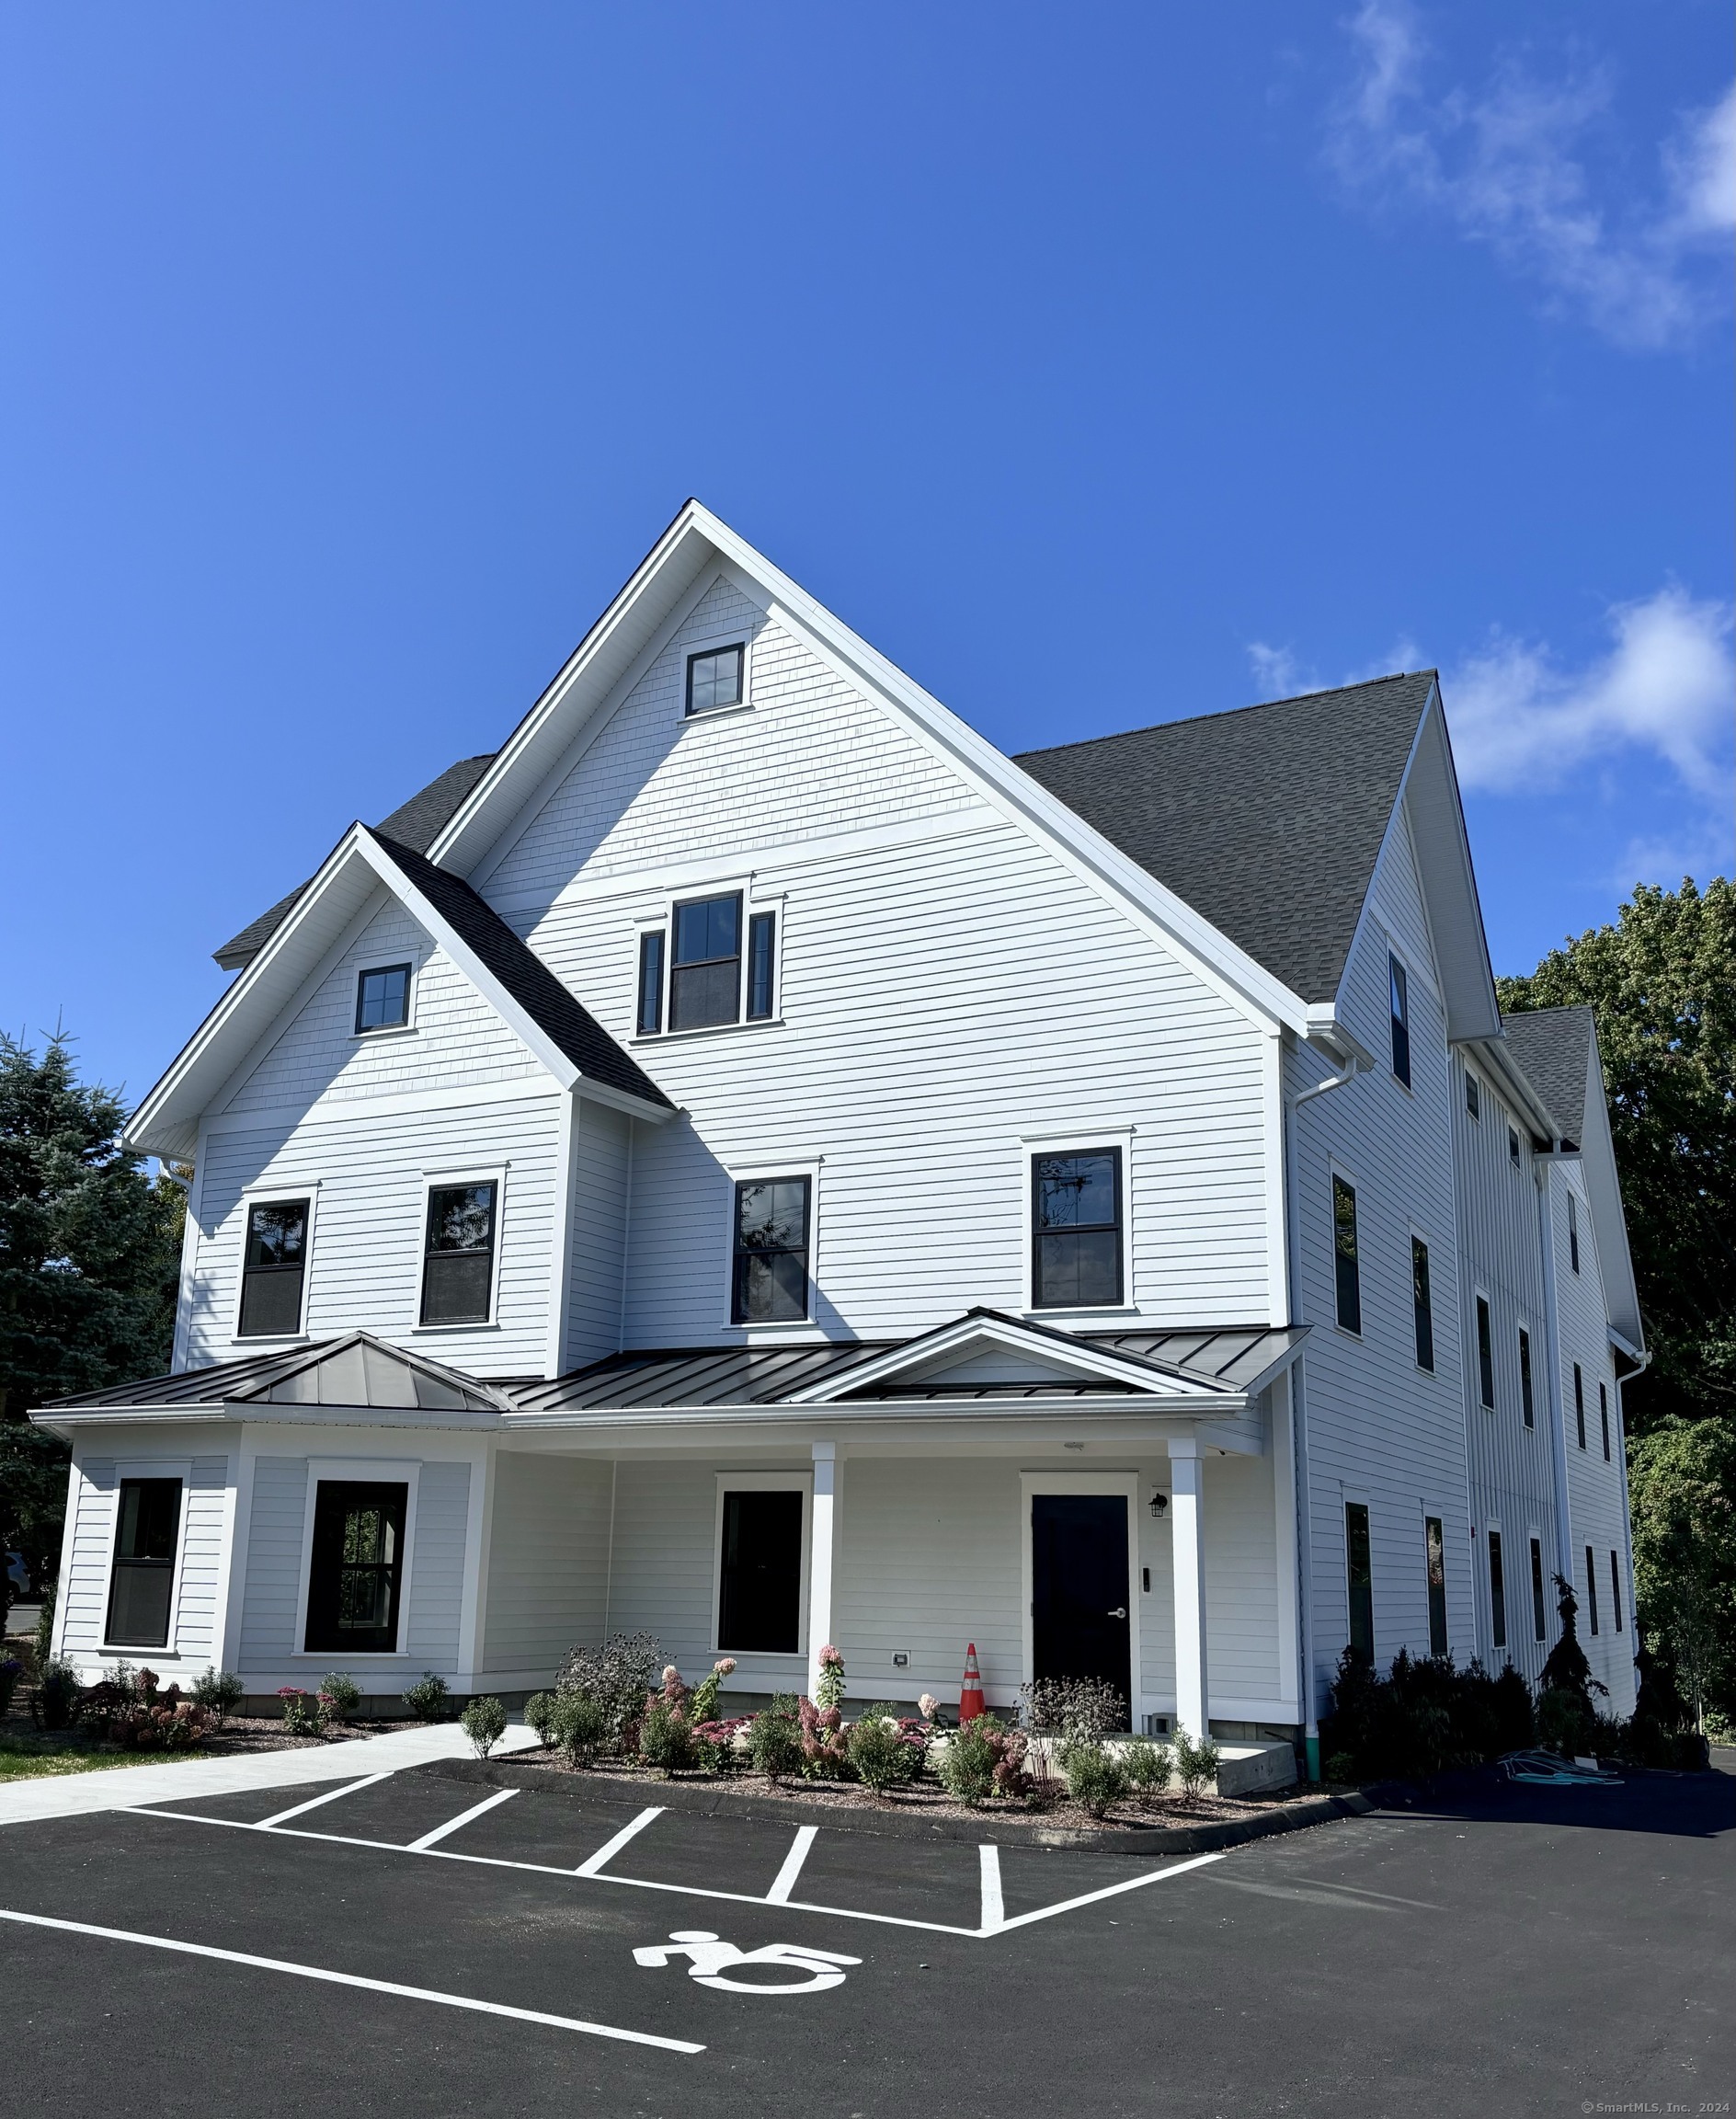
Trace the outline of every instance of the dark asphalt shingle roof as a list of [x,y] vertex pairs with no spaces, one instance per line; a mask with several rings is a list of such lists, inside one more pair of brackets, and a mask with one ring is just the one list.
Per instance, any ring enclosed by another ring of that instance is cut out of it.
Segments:
[[[392,813],[374,829],[417,853],[425,853],[494,760],[494,752],[457,762]],[[214,953],[215,961],[224,969],[242,969],[265,945],[308,886],[304,882],[257,918]]]
[[1594,1054],[1594,1013],[1590,1007],[1578,1005],[1504,1014],[1502,1018],[1507,1049],[1553,1119],[1557,1137],[1579,1146],[1587,1103],[1589,1080]]
[[1435,672],[1424,670],[1019,755],[1015,762],[1134,861],[1187,902],[1306,1002],[1335,1000],[1353,937]]
[[589,1081],[615,1088],[668,1110],[674,1107],[668,1097],[500,916],[463,879],[428,861],[422,853],[375,830],[371,835],[494,976]]

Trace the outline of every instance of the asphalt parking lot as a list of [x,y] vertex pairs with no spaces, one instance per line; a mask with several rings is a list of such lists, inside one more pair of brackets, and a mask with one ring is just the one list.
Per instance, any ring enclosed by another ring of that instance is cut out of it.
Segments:
[[6,2107],[352,2113],[838,2114],[1210,2113],[1566,2113],[1613,2107],[1715,2113],[1736,2093],[1736,1780],[1643,1775],[1606,1792],[1466,1786],[1453,1801],[1389,1809],[1205,1858],[1166,1862],[1068,1850],[897,1838],[659,1809],[651,1797],[490,1789],[428,1768],[315,1792],[282,1789],[0,1830]]

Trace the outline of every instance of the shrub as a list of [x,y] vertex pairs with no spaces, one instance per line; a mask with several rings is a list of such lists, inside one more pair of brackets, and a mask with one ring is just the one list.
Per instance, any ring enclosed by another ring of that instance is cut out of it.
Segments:
[[1353,1782],[1357,1778],[1354,1759],[1351,1754],[1338,1750],[1324,1760],[1322,1770],[1325,1781],[1333,1783],[1346,1784]]
[[1131,1791],[1143,1806],[1148,1806],[1168,1790],[1172,1763],[1171,1753],[1168,1746],[1140,1736],[1124,1749],[1121,1761]]
[[42,1601],[32,1642],[33,1665],[38,1673],[45,1673],[52,1658],[52,1635],[59,1585],[51,1582]]
[[83,1688],[74,1665],[64,1659],[51,1656],[38,1665],[40,1674],[34,1706],[34,1719],[44,1731],[63,1731],[71,1726]]
[[1197,1800],[1209,1782],[1214,1785],[1220,1762],[1218,1747],[1208,1736],[1195,1742],[1183,1728],[1177,1730],[1173,1748],[1174,1767],[1184,1798],[1191,1802]]
[[731,1719],[714,1719],[695,1723],[692,1732],[695,1764],[703,1770],[722,1775],[733,1774],[741,1770],[747,1762],[737,1743],[737,1735],[750,1728],[750,1717],[739,1717]]
[[540,1691],[531,1695],[526,1703],[525,1719],[546,1749],[554,1742],[557,1713],[555,1694],[546,1691]]
[[802,1757],[800,1769],[806,1779],[834,1779],[845,1777],[849,1770],[847,1737],[843,1728],[841,1709],[836,1702],[824,1707],[804,1696],[798,1702],[797,1712]]
[[734,1672],[737,1666],[735,1657],[724,1656],[715,1661],[712,1669],[693,1691],[691,1705],[691,1719],[696,1725],[716,1720],[723,1679]]
[[1420,1778],[1441,1770],[1475,1766],[1532,1744],[1536,1735],[1530,1688],[1510,1663],[1492,1679],[1476,1660],[1460,1672],[1450,1655],[1412,1658],[1403,1650],[1394,1658],[1387,1678],[1377,1677],[1367,1660],[1346,1649],[1332,1689],[1333,1709],[1322,1726],[1322,1747],[1330,1756],[1351,1760],[1347,1779]]
[[220,1728],[229,1715],[239,1709],[246,1696],[244,1684],[237,1675],[211,1667],[194,1681],[191,1690],[192,1701],[211,1712]]
[[326,1726],[326,1710],[324,1699],[297,1687],[280,1688],[279,1696],[283,1702],[282,1717],[286,1733],[291,1736],[311,1737],[321,1735]]
[[975,1807],[992,1794],[1024,1793],[1028,1777],[1023,1773],[1024,1738],[1021,1733],[1009,1731],[994,1715],[986,1713],[961,1726],[937,1756],[935,1770],[947,1793],[967,1807]]
[[690,1767],[693,1761],[692,1728],[682,1708],[660,1698],[647,1707],[639,1725],[638,1755],[645,1763],[668,1775]]
[[748,1752],[754,1767],[773,1781],[796,1770],[803,1762],[802,1729],[792,1700],[781,1695],[771,1707],[754,1715],[748,1726]]
[[1104,1679],[1044,1678],[1022,1688],[1022,1716],[1031,1733],[1093,1742],[1127,1725],[1127,1704],[1116,1688]]
[[329,1673],[323,1678],[320,1689],[321,1695],[328,1703],[330,1718],[341,1724],[348,1724],[356,1719],[361,1707],[363,1696],[360,1686],[352,1676],[346,1672],[335,1671]]
[[469,1701],[460,1717],[461,1724],[479,1758],[485,1758],[506,1730],[508,1718],[502,1701],[496,1697],[484,1696]]
[[204,1741],[215,1724],[205,1706],[184,1699],[177,1684],[160,1692],[157,1674],[147,1667],[135,1671],[123,1661],[108,1677],[81,1694],[76,1706],[77,1720],[95,1735],[130,1750],[188,1749]]
[[450,1689],[445,1678],[431,1671],[425,1671],[422,1677],[405,1689],[403,1698],[412,1715],[418,1720],[435,1722],[446,1720],[450,1715],[451,1702]]
[[1536,1712],[1537,1735],[1544,1747],[1569,1757],[1584,1755],[1590,1750],[1595,1727],[1595,1717],[1587,1701],[1574,1689],[1563,1686],[1548,1688],[1539,1696]]
[[1101,1742],[1075,1742],[1068,1747],[1063,1762],[1070,1796],[1091,1817],[1102,1819],[1112,1805],[1129,1792],[1129,1775],[1117,1755]]
[[859,1781],[877,1795],[917,1777],[922,1767],[926,1747],[919,1724],[901,1721],[889,1706],[877,1705],[866,1711],[850,1729],[846,1738],[847,1758]]
[[8,1712],[14,1691],[23,1673],[24,1666],[17,1657],[7,1656],[0,1660],[0,1717]]
[[557,1691],[587,1694],[603,1706],[609,1715],[611,1734],[624,1744],[643,1713],[647,1694],[655,1688],[665,1661],[657,1637],[644,1632],[613,1636],[596,1648],[575,1648],[567,1656],[557,1677]]
[[586,1692],[564,1691],[554,1694],[553,1739],[561,1746],[575,1767],[589,1766],[608,1748],[615,1734],[610,1708]]

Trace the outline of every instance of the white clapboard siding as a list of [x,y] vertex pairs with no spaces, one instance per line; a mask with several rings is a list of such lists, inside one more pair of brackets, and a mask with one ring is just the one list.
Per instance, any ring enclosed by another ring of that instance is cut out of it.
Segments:
[[608,1615],[610,1530],[613,1470],[607,1462],[500,1449],[495,1457],[483,1663],[488,1685],[518,1690],[551,1684],[566,1653],[577,1644],[592,1644],[603,1639]]
[[[399,902],[382,890],[341,956],[227,1098],[224,1108],[238,1113],[402,1094],[420,1086],[458,1087],[541,1076],[540,1063]],[[414,966],[412,1022],[406,1030],[359,1036],[355,1028],[360,972],[407,960]]]
[[[234,1338],[247,1194],[289,1197],[317,1186],[314,1235],[308,1266],[306,1329],[315,1338],[363,1328],[476,1374],[542,1374],[547,1359],[550,1304],[554,1299],[555,1192],[562,1106],[552,1087],[541,1094],[435,1107],[423,1114],[370,1112],[365,1104],[318,1123],[215,1131],[208,1140],[196,1202],[199,1229],[187,1295],[187,1366],[233,1358],[257,1343]],[[432,1172],[454,1178],[504,1168],[497,1322],[484,1327],[417,1330],[427,1177]]]
[[[239,1653],[240,1671],[245,1678],[291,1668],[289,1658],[302,1645],[296,1638],[296,1621],[308,1498],[308,1459],[261,1455],[255,1460]],[[306,1683],[305,1677],[280,1678],[279,1683]]]
[[88,1657],[100,1648],[106,1621],[105,1599],[114,1539],[119,1475],[114,1459],[107,1454],[87,1456],[74,1464],[71,1474],[68,1505],[72,1518],[72,1534],[60,1587],[63,1652],[71,1658]]
[[[1607,1315],[1582,1172],[1578,1163],[1565,1163],[1552,1173],[1557,1296],[1560,1321],[1560,1385],[1564,1412],[1571,1575],[1579,1599],[1578,1633],[1595,1677],[1610,1689],[1609,1712],[1630,1712],[1637,1682],[1632,1659],[1638,1643],[1633,1631],[1630,1549],[1623,1478],[1625,1433],[1608,1338]],[[1577,1197],[1582,1271],[1571,1273],[1566,1197],[1570,1187]],[[1572,1372],[1576,1361],[1582,1369],[1585,1405],[1586,1449],[1578,1449]],[[1596,1567],[1599,1632],[1592,1636],[1584,1548],[1592,1546]],[[1623,1578],[1620,1632],[1614,1630],[1609,1555],[1616,1552]],[[1607,1396],[1611,1455],[1604,1459],[1598,1388],[1601,1382]],[[1556,1634],[1552,1589],[1550,1635]]]
[[182,1430],[178,1436],[143,1424],[137,1431],[108,1438],[101,1454],[81,1459],[71,1472],[68,1497],[73,1536],[61,1591],[64,1610],[62,1652],[85,1666],[102,1650],[107,1615],[105,1602],[117,1529],[118,1489],[122,1477],[175,1477],[183,1481],[182,1512],[173,1599],[173,1632],[164,1647],[111,1651],[109,1658],[151,1664],[166,1680],[184,1685],[216,1656],[220,1623],[215,1605],[222,1574],[226,1503],[233,1469],[228,1450],[211,1446],[210,1430]]
[[[622,1459],[614,1477],[612,1552],[608,1601],[608,1631],[614,1634],[648,1631],[690,1678],[709,1669],[713,1659],[713,1610],[716,1508],[716,1471],[727,1464],[683,1459],[656,1462]],[[794,1655],[783,1676],[792,1690],[805,1688],[805,1658]],[[779,1469],[811,1469],[795,1455],[778,1460]]]
[[231,1460],[224,1454],[196,1455],[191,1461],[184,1498],[185,1518],[174,1646],[179,1662],[192,1672],[221,1660],[222,1615],[216,1607],[223,1570]]
[[[1556,1565],[1555,1413],[1550,1395],[1550,1335],[1539,1226],[1538,1165],[1532,1159],[1527,1129],[1472,1061],[1455,1065],[1453,1111],[1457,1159],[1464,1302],[1460,1324],[1468,1460],[1475,1537],[1473,1542],[1479,1653],[1493,1670],[1509,1661],[1535,1684],[1556,1632],[1554,1592],[1546,1594],[1546,1641],[1536,1640],[1528,1541],[1539,1541],[1547,1579]],[[1483,1406],[1478,1357],[1476,1300],[1480,1295],[1490,1304],[1495,1406]],[[1494,1643],[1488,1540],[1491,1529],[1501,1532],[1506,1628],[1504,1644]],[[1530,1334],[1536,1426],[1525,1427],[1518,1334],[1522,1325]],[[1479,1114],[1470,1116],[1465,1088],[1468,1070],[1479,1082]],[[1521,1136],[1520,1164],[1513,1168],[1509,1127]]]
[[577,1367],[619,1348],[623,1317],[628,1199],[633,1154],[633,1123],[621,1112],[581,1099],[573,1160],[572,1237],[568,1268],[562,1368]]
[[[479,887],[497,905],[528,894],[551,899],[579,873],[738,855],[745,848],[827,832],[862,829],[967,806],[975,797],[961,780],[886,714],[864,715],[860,696],[790,633],[722,579],[704,597],[633,692],[529,813],[525,828],[479,871]],[[743,713],[687,720],[683,710],[688,645],[733,628],[752,641],[750,707]]]
[[[1319,1702],[1348,1637],[1343,1506],[1350,1499],[1370,1509],[1376,1663],[1383,1667],[1401,1645],[1426,1655],[1429,1646],[1424,1518],[1438,1516],[1444,1524],[1449,1642],[1463,1661],[1475,1648],[1466,1485],[1449,1070],[1444,1014],[1424,940],[1422,901],[1408,832],[1399,825],[1378,863],[1369,907],[1346,969],[1340,1006],[1349,1027],[1377,1061],[1373,1071],[1300,1107],[1294,1118],[1298,1317],[1313,1328],[1303,1357],[1310,1472],[1314,1677]],[[1331,1176],[1335,1168],[1356,1187],[1364,1332],[1357,1339],[1336,1326]],[[1407,1091],[1391,1074],[1388,950],[1397,949],[1409,972],[1412,1086]],[[1411,1252],[1413,1231],[1430,1245],[1436,1368],[1431,1376],[1416,1364]],[[1322,1080],[1327,1071],[1316,1056],[1298,1052],[1285,1063],[1290,1094]]]
[[405,1650],[414,1667],[449,1675],[457,1668],[466,1559],[466,1530],[472,1466],[463,1462],[426,1461],[420,1466],[410,1545],[411,1576],[405,1618]]

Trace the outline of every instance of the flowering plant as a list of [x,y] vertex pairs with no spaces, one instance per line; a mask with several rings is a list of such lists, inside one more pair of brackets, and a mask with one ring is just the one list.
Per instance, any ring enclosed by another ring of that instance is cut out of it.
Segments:
[[737,1740],[751,1726],[752,1716],[722,1719],[709,1718],[697,1722],[691,1731],[697,1761],[704,1770],[722,1774],[738,1772],[746,1762],[744,1751]]
[[918,1703],[923,1720],[931,1728],[936,1724],[942,1704],[935,1695],[926,1692],[919,1696]]
[[814,1704],[823,1712],[838,1708],[845,1693],[845,1667],[842,1654],[835,1645],[828,1644],[819,1649],[818,1672],[815,1687]]
[[299,1687],[287,1686],[279,1689],[278,1696],[283,1702],[282,1717],[286,1735],[312,1737],[322,1735],[326,1724],[328,1705],[325,1696],[313,1694]]
[[[828,1779],[841,1777],[848,1764],[848,1741],[843,1730],[841,1708],[835,1702],[825,1705],[803,1696],[797,1706],[802,1757],[801,1770],[806,1779]],[[821,1652],[823,1671],[825,1653]]]
[[716,1719],[723,1679],[732,1674],[737,1666],[733,1656],[724,1656],[715,1661],[711,1671],[693,1691],[691,1710],[696,1724]]

